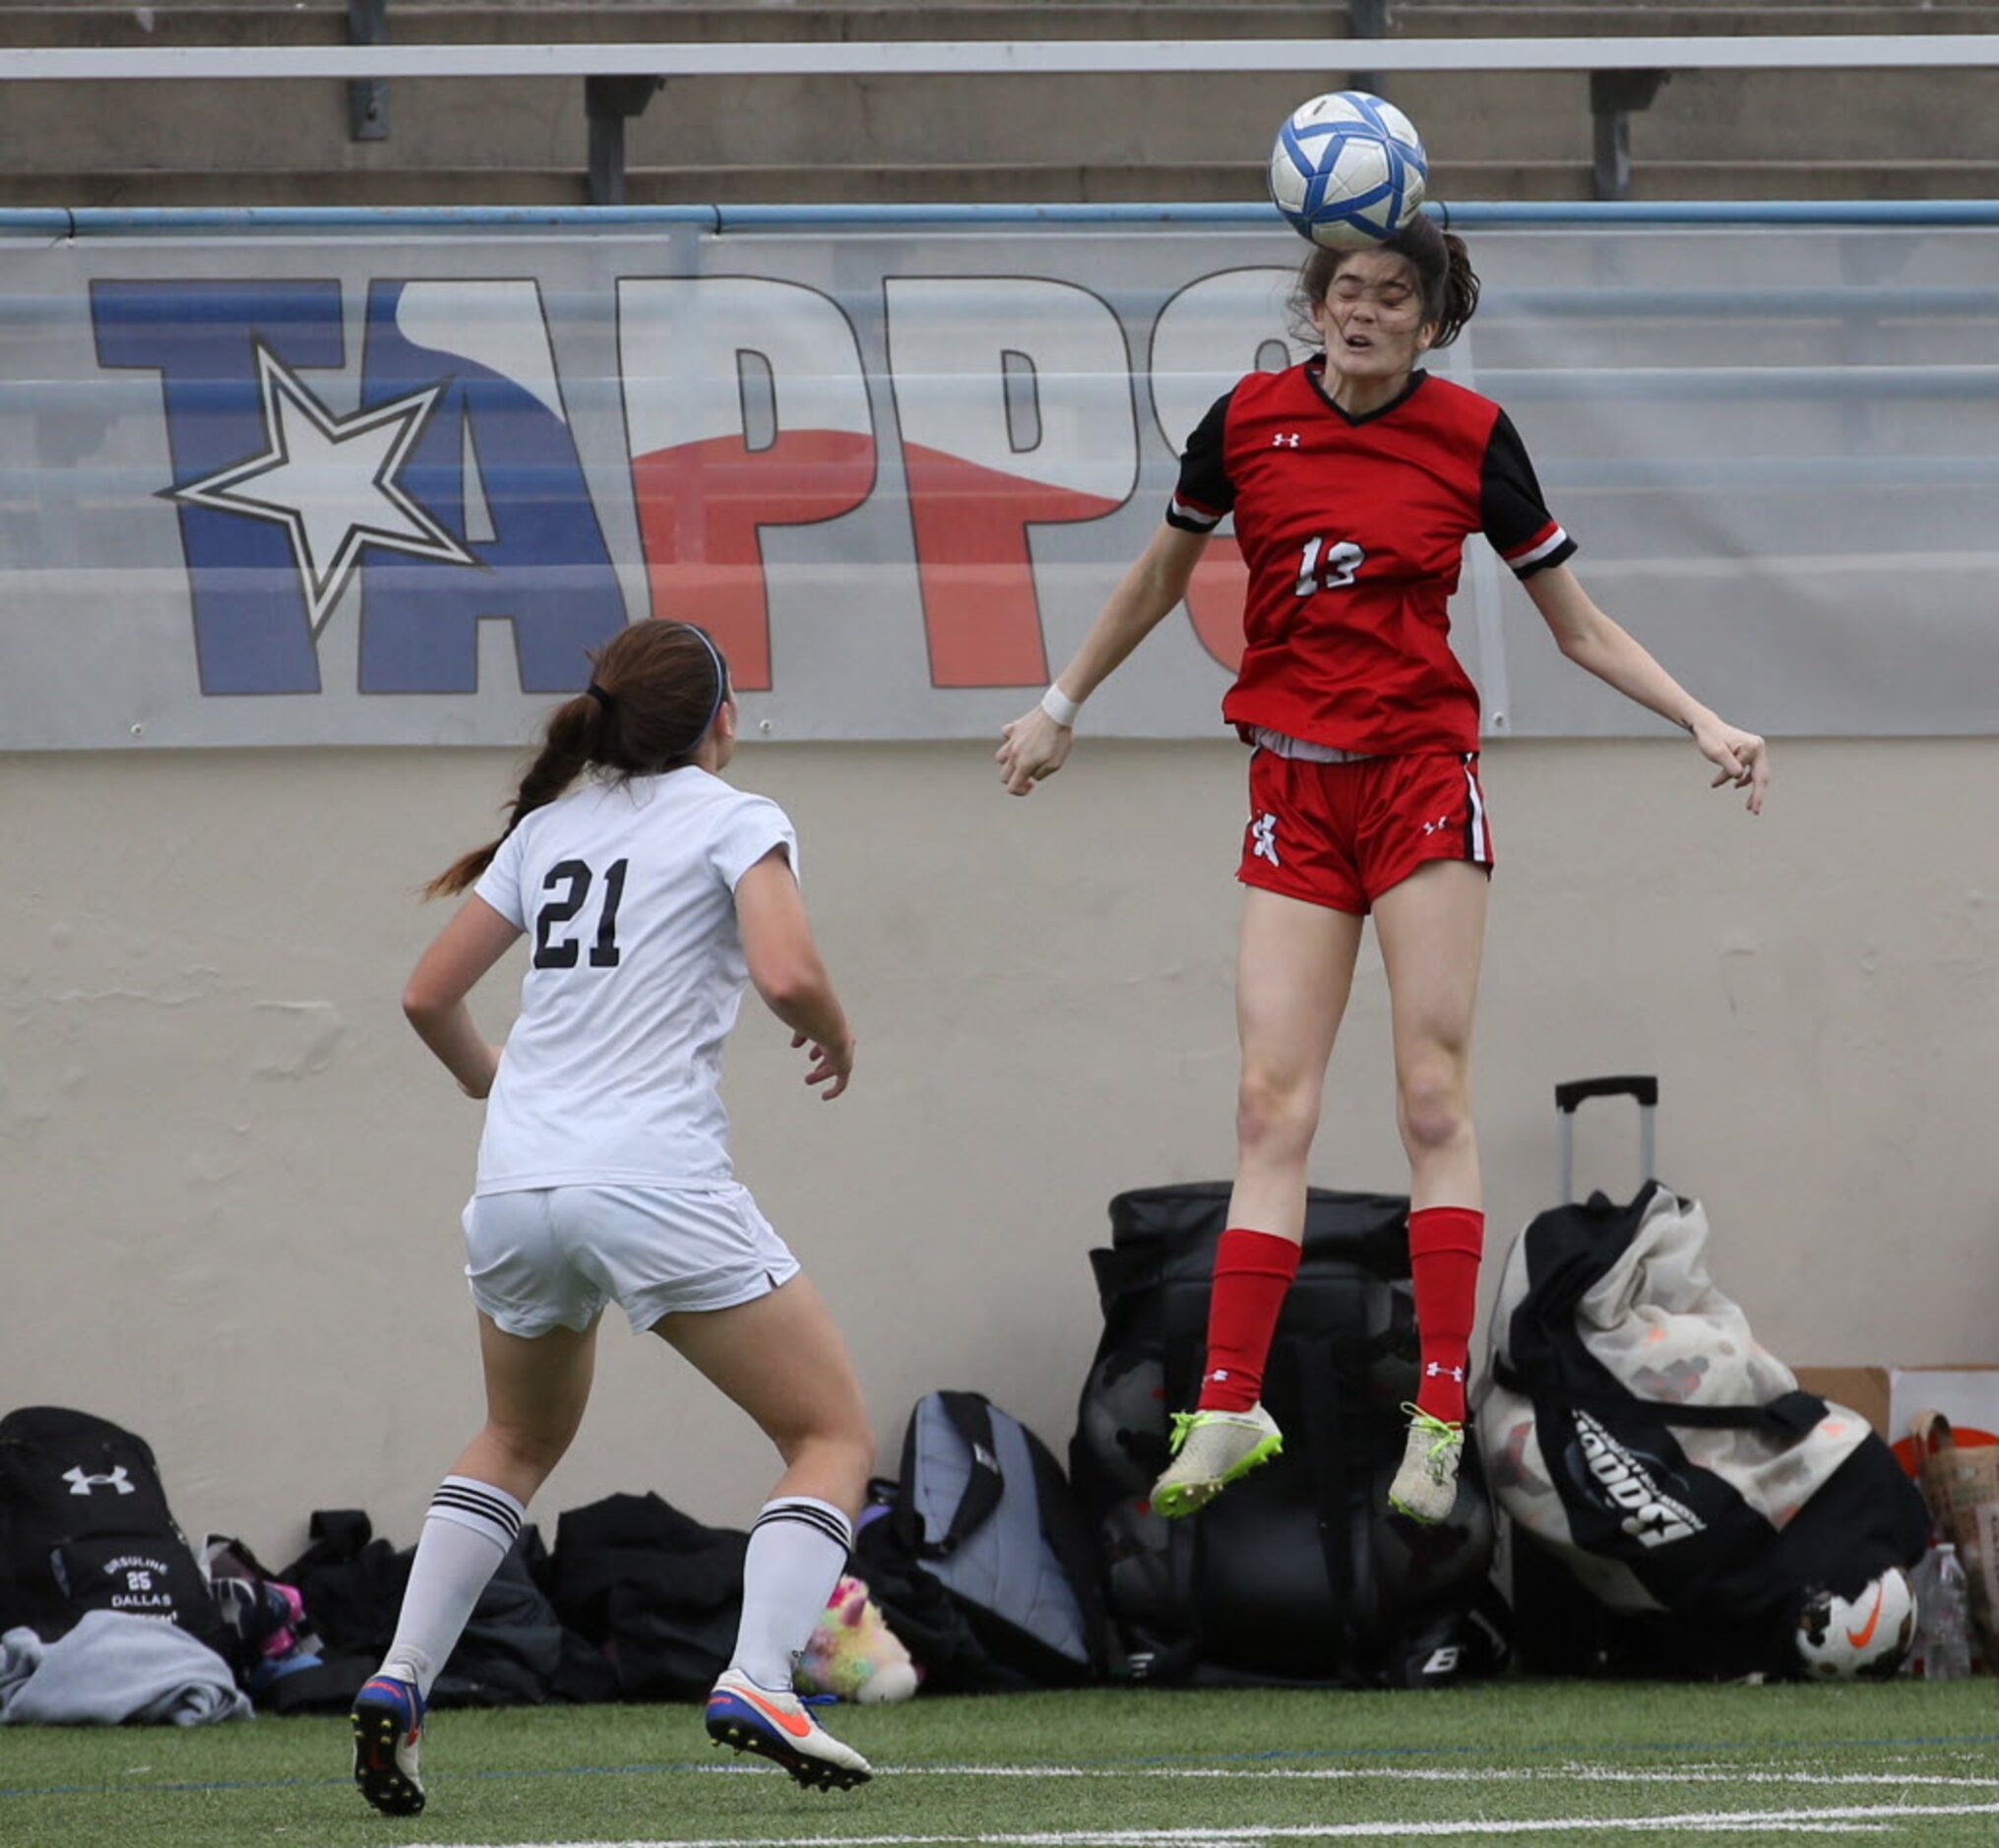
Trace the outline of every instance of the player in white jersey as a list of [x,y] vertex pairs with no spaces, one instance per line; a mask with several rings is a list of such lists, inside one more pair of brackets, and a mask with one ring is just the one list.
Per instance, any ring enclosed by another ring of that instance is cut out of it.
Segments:
[[[590,1391],[598,1316],[614,1300],[636,1329],[659,1334],[741,1406],[777,1445],[786,1468],[750,1533],[736,1653],[709,1698],[707,1728],[716,1741],[770,1756],[806,1787],[852,1787],[871,1775],[865,1759],[823,1730],[792,1691],[791,1671],[843,1569],[876,1447],[848,1355],[826,1306],[732,1172],[718,1085],[720,1052],[748,981],[807,1052],[806,1082],[831,1101],[849,1083],[855,1041],[819,955],[798,890],[794,831],[779,806],[719,780],[735,745],[737,714],[722,657],[700,628],[651,620],[622,631],[595,658],[588,691],[554,708],[500,840],[466,855],[431,884],[430,896],[473,890],[417,962],[403,999],[409,1021],[469,1096],[489,1099],[475,1186],[464,1222],[487,1395],[487,1419],[436,1493],[422,1531],[392,1647],[353,1706],[356,1785],[379,1812],[412,1816],[424,1807],[417,1749],[426,1699],[486,1583],[517,1538],[529,1502],[574,1439]],[[465,1004],[469,990],[525,932],[532,941],[518,1017],[502,1049],[483,1038]]]

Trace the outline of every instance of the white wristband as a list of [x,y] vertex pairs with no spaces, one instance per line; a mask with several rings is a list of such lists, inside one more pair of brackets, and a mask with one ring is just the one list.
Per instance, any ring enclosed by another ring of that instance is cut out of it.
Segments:
[[1039,702],[1040,709],[1056,723],[1066,728],[1073,728],[1083,703],[1072,700],[1061,691],[1059,684],[1051,684]]

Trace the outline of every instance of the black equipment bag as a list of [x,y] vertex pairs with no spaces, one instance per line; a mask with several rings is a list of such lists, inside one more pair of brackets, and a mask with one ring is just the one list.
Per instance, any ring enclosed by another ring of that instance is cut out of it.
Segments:
[[1494,1525],[1475,1454],[1467,1443],[1458,1503],[1449,1520],[1427,1529],[1391,1512],[1386,1493],[1406,1442],[1403,1403],[1415,1395],[1417,1359],[1405,1198],[1311,1189],[1299,1271],[1285,1298],[1264,1382],[1263,1401],[1284,1434],[1283,1453],[1240,1480],[1198,1515],[1170,1523],[1151,1510],[1148,1491],[1167,1461],[1170,1413],[1194,1404],[1202,1372],[1213,1263],[1225,1218],[1228,1185],[1211,1182],[1126,1192],[1111,1202],[1112,1246],[1091,1254],[1106,1325],[1080,1401],[1071,1476],[1104,1561],[1106,1601],[1120,1652],[1115,1672],[1158,1682],[1436,1687],[1496,1668],[1505,1657],[1505,1612],[1489,1580]]
[[940,1691],[990,1692],[1087,1683],[1100,1676],[1105,1664],[1105,1627],[1092,1537],[1056,1458],[1033,1433],[977,1391],[940,1390],[918,1399],[906,1427],[898,1479],[880,1487],[888,1510],[862,1522],[855,1564],[896,1633],[925,1672],[926,1686]]
[[563,1624],[586,1639],[616,1679],[612,1697],[627,1700],[704,1699],[732,1655],[740,1620],[747,1533],[739,1529],[711,1528],[649,1492],[613,1495],[559,1516],[550,1576],[550,1597]]
[[0,1631],[24,1625],[48,1641],[66,1633],[88,1611],[106,1610],[170,1621],[227,1658],[230,1639],[198,1563],[170,1510],[153,1452],[145,1440],[106,1420],[65,1407],[26,1407],[0,1418]]
[[[1558,1086],[1564,1202],[1531,1220],[1506,1261],[1492,1331],[1492,1358],[1476,1414],[1494,1483],[1513,1522],[1514,1596],[1522,1660],[1533,1670],[1728,1679],[1798,1672],[1794,1633],[1806,1595],[1822,1587],[1848,1599],[1891,1568],[1909,1568],[1924,1552],[1929,1524],[1920,1497],[1882,1439],[1796,1384],[1782,1364],[1757,1350],[1737,1308],[1709,1283],[1703,1254],[1707,1225],[1700,1205],[1649,1179],[1626,1204],[1597,1194],[1574,1203],[1572,1116],[1590,1097],[1633,1097],[1640,1107],[1642,1166],[1652,1168],[1655,1078],[1583,1079]],[[1766,1483],[1781,1480],[1783,1508],[1772,1510]],[[1718,1434],[1755,1434],[1762,1442],[1718,1441]],[[1763,1381],[1765,1391],[1720,1382]]]
[[[376,1672],[394,1636],[415,1548],[398,1550],[385,1538],[374,1536],[369,1515],[358,1509],[322,1509],[311,1512],[308,1548],[276,1575],[298,1590],[320,1645],[316,1660],[309,1656],[254,1692],[260,1709],[280,1712],[344,1711],[363,1683]],[[610,1679],[589,1645],[563,1628],[540,1582],[548,1575],[548,1558],[535,1525],[526,1524],[479,1597],[428,1697],[432,1707],[536,1704],[552,1699],[611,1698]]]

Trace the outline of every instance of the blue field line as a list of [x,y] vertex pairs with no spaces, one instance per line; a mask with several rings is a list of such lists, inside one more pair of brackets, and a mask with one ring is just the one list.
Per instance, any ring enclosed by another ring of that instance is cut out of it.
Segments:
[[[173,235],[208,232],[372,232],[447,228],[470,231],[625,230],[686,225],[709,231],[886,229],[926,226],[1143,225],[1276,228],[1283,223],[1273,204],[1258,202],[971,204],[822,204],[606,206],[48,208],[0,210],[0,232],[82,238],[106,235]],[[1477,202],[1423,207],[1439,222],[1466,229],[1746,228],[1914,229],[1999,227],[1999,200],[1905,200],[1901,201]]]
[[[314,1777],[187,1781],[154,1784],[132,1780],[93,1786],[33,1786],[0,1789],[0,1799],[75,1795],[127,1795],[139,1790],[151,1794],[202,1794],[219,1792],[344,1787],[352,1781],[347,1775]],[[604,1775],[650,1775],[744,1768],[706,1760],[690,1760],[681,1762],[564,1766],[535,1769],[500,1769],[437,1772],[424,1768],[425,1785],[451,1781],[466,1783],[530,1778]]]
[[[1059,1761],[1062,1765],[1109,1769],[1162,1766],[1248,1764],[1384,1757],[1486,1756],[1497,1757],[1574,1754],[1578,1748],[1569,1744],[1509,1748],[1502,1752],[1477,1744],[1455,1744],[1281,1750],[1229,1754],[1191,1753],[1135,1757],[1072,1758]],[[1869,1739],[1762,1741],[1746,1749],[1741,1742],[1634,1742],[1596,1749],[1605,1758],[1628,1753],[1725,1753],[1977,1746],[1999,1745],[1999,1733]],[[191,1781],[156,1784],[126,1780],[117,1784],[0,1787],[0,1799],[79,1795],[198,1794],[234,1791],[328,1788],[345,1785],[350,1779],[344,1776]],[[638,1776],[742,1770],[731,1763],[701,1760],[435,1772],[425,1769],[426,1782],[475,1782],[579,1776]],[[894,1775],[893,1763],[882,1766],[884,1776]],[[917,1763],[909,1771],[931,1768]]]

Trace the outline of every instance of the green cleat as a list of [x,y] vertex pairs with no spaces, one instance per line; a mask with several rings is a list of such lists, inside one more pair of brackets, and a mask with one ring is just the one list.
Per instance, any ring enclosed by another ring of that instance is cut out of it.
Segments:
[[1152,1509],[1168,1518],[1179,1518],[1195,1511],[1214,1499],[1222,1488],[1282,1450],[1282,1437],[1275,1422],[1259,1403],[1246,1412],[1204,1410],[1174,1414],[1170,1448],[1173,1460],[1155,1485],[1151,1497]]
[[1411,1403],[1402,1407],[1410,1419],[1404,1458],[1388,1492],[1392,1508],[1420,1524],[1431,1525],[1445,1520],[1456,1505],[1459,1467],[1464,1446],[1464,1426],[1435,1418]]

